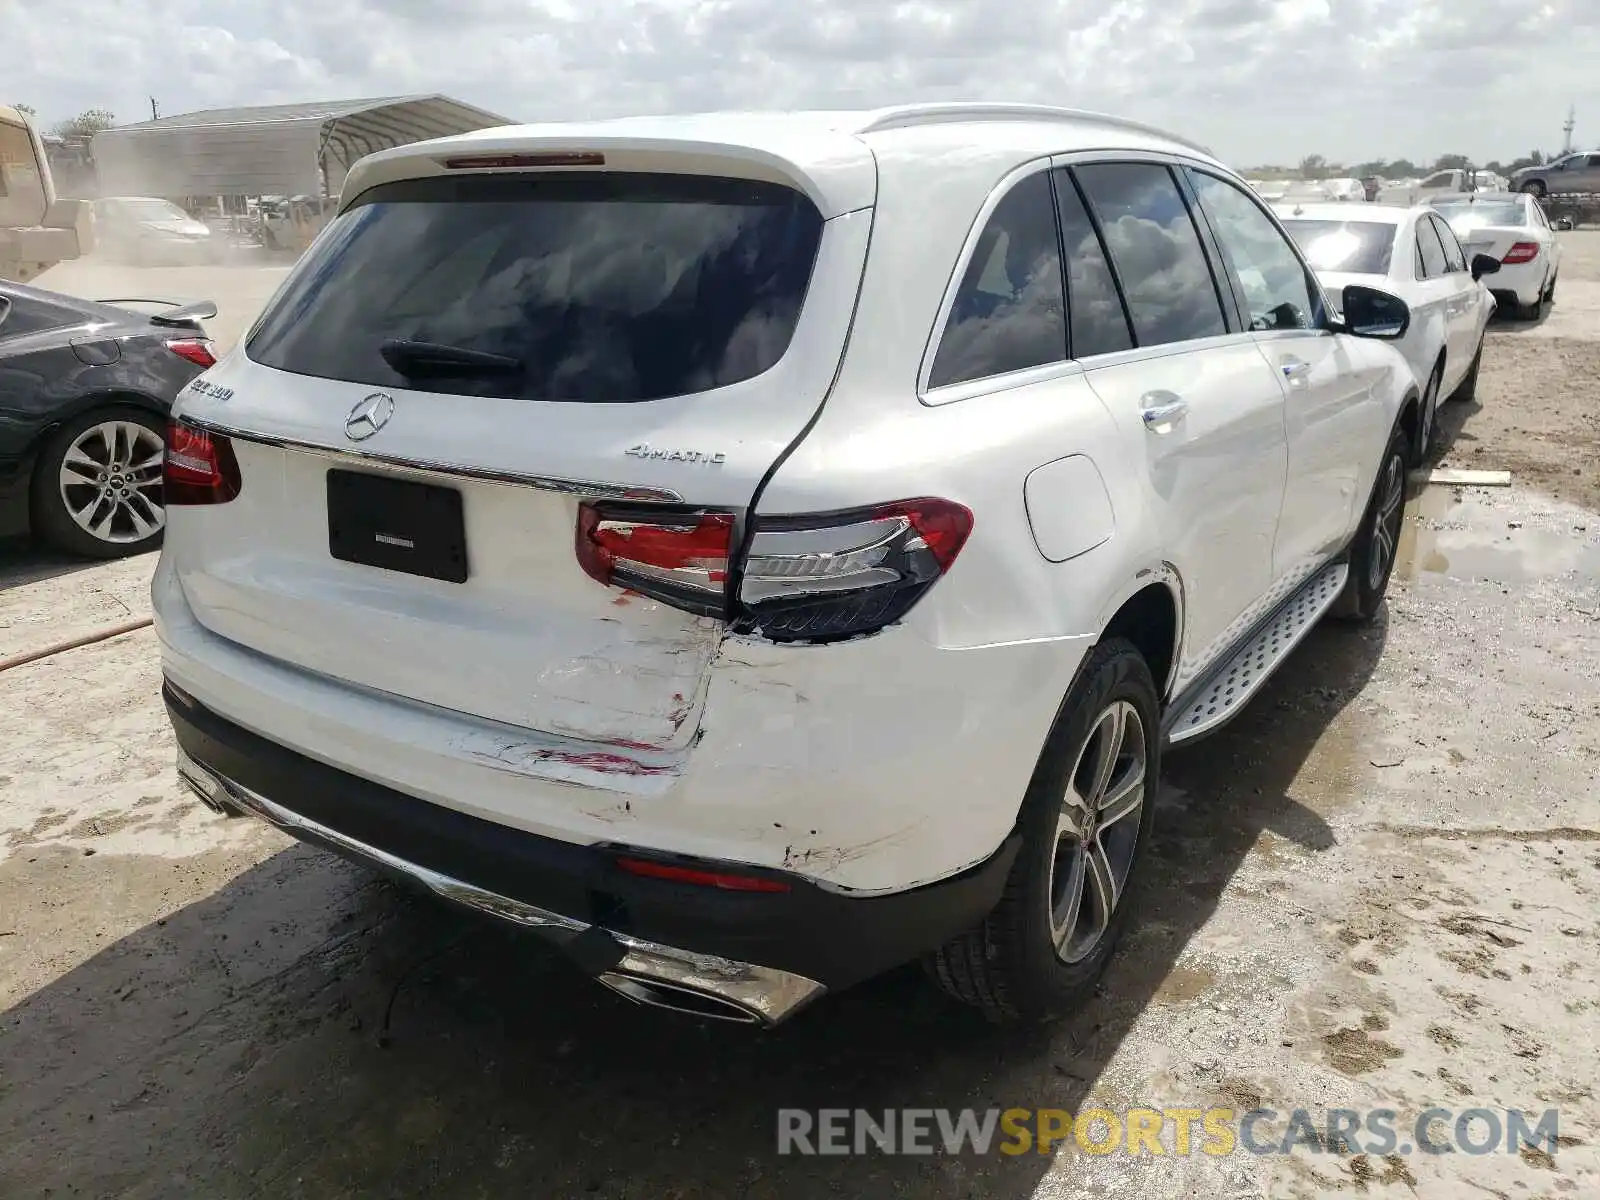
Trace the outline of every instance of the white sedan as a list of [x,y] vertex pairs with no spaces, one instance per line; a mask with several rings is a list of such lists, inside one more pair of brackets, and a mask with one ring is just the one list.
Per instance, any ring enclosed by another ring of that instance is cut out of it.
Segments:
[[1424,397],[1422,451],[1432,447],[1439,399],[1470,399],[1474,396],[1485,327],[1497,304],[1479,280],[1499,269],[1499,263],[1487,257],[1470,259],[1447,224],[1431,207],[1406,208],[1368,203],[1354,210],[1344,202],[1276,207],[1281,221],[1299,245],[1336,310],[1345,287],[1352,284],[1381,288],[1404,299],[1413,315],[1407,332],[1396,344],[1411,365]]
[[1563,248],[1539,201],[1529,193],[1495,193],[1477,192],[1436,197],[1428,202],[1454,231],[1469,259],[1478,252],[1496,258],[1501,265],[1490,286],[1501,304],[1516,315],[1535,320],[1546,303],[1552,303]]

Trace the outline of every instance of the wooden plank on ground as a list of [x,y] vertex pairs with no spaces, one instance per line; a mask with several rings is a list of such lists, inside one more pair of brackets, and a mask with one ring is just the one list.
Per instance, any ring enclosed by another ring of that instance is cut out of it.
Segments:
[[1432,469],[1429,479],[1429,483],[1445,485],[1494,487],[1509,486],[1511,482],[1511,473],[1507,470],[1479,470],[1444,467]]

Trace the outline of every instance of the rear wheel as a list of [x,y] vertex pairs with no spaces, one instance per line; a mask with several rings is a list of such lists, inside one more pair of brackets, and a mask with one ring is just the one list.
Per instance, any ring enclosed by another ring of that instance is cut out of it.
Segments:
[[47,440],[36,462],[32,479],[31,508],[33,530],[44,540],[70,553],[99,558],[121,558],[157,548],[166,523],[161,488],[165,427],[153,414],[121,405],[84,414],[63,425]]
[[1475,400],[1483,350],[1483,340],[1480,336],[1479,343],[1468,372],[1456,389],[1448,398],[1448,402],[1465,401],[1469,402]]
[[1022,844],[1000,903],[976,928],[946,944],[930,958],[931,973],[945,991],[1000,1021],[1039,1021],[1064,1013],[1086,999],[1107,964],[1128,915],[1127,897],[1149,839],[1160,764],[1159,701],[1147,663],[1131,643],[1113,638],[1094,649],[1084,663],[1043,752],[1018,818]]
[[1437,437],[1437,412],[1439,393],[1442,381],[1443,361],[1437,363],[1428,381],[1421,404],[1421,426],[1411,466],[1420,466],[1424,464],[1435,448]]
[[1404,429],[1396,428],[1392,434],[1359,530],[1350,548],[1349,575],[1344,590],[1329,612],[1335,617],[1361,623],[1370,623],[1377,615],[1395,565],[1404,518],[1406,475],[1406,465],[1410,452]]
[[1543,299],[1545,303],[1553,305],[1556,287],[1557,275],[1552,275],[1547,287],[1544,292]]
[[1546,194],[1546,186],[1542,181],[1535,179],[1527,182],[1523,184],[1521,190],[1534,196],[1542,199]]

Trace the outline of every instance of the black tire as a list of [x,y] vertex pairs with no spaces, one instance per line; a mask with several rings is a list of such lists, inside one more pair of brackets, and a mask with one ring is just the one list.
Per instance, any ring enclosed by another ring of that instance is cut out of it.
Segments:
[[1535,179],[1527,182],[1523,184],[1520,190],[1541,199],[1546,195],[1547,191],[1546,185],[1542,181]]
[[1475,400],[1484,344],[1483,338],[1481,338],[1468,372],[1451,395],[1447,398],[1447,402],[1469,402]]
[[[929,958],[929,970],[943,990],[999,1022],[1042,1021],[1070,1011],[1088,997],[1114,951],[1128,912],[1149,840],[1160,768],[1159,698],[1147,664],[1132,643],[1113,638],[1096,647],[1085,660],[1043,750],[1020,810],[1017,826],[1023,840],[1000,903],[977,927],[945,944]],[[1121,820],[1111,818],[1087,840],[1062,832],[1069,788],[1095,795],[1126,795],[1130,801]],[[1109,719],[1137,715],[1139,742],[1120,743],[1103,787],[1096,789],[1085,781],[1099,776],[1097,755],[1105,750]],[[1107,917],[1091,882],[1122,871]],[[1053,927],[1059,917],[1066,957],[1059,953]],[[1069,893],[1076,881],[1080,901],[1072,906]],[[1139,793],[1137,812],[1131,806],[1135,785]],[[1136,765],[1142,772],[1136,785],[1130,783]]]
[[1552,276],[1546,289],[1543,296],[1544,304],[1553,305],[1554,301],[1558,273]]
[[1435,366],[1430,376],[1421,401],[1421,428],[1410,466],[1419,467],[1425,464],[1437,446],[1438,434],[1437,410],[1440,402],[1439,393],[1441,388],[1444,365],[1442,359]]
[[[1386,448],[1362,522],[1349,551],[1349,577],[1344,589],[1330,610],[1330,615],[1348,621],[1370,623],[1376,618],[1394,568],[1405,517],[1406,464],[1410,457],[1409,441],[1403,429],[1396,427]],[[1380,519],[1385,537],[1379,538]]]
[[[86,501],[97,485],[87,483],[67,490],[60,485],[62,469],[68,451],[89,431],[116,423],[145,430],[160,445],[164,445],[165,423],[150,411],[120,404],[79,415],[55,430],[44,443],[35,462],[30,487],[30,525],[35,536],[59,549],[80,556],[104,559],[122,558],[159,548],[164,530],[164,510],[141,502],[140,495],[161,503],[159,465],[138,473],[139,486],[133,485],[134,475],[114,476],[120,486],[125,477],[132,498],[123,504],[107,528],[107,536],[98,536],[75,520],[65,492]],[[156,526],[148,536],[141,536],[131,514]],[[141,460],[155,452],[147,440],[140,445]]]

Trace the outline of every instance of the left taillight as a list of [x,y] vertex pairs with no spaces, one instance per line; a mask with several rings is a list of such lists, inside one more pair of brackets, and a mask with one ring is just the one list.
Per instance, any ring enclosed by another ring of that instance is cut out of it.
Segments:
[[216,364],[217,359],[214,352],[214,343],[208,338],[199,337],[195,338],[170,339],[165,342],[166,348],[180,357],[203,368],[208,368]]
[[242,478],[231,441],[226,437],[175,420],[168,423],[163,469],[163,495],[165,505],[212,505],[229,502],[240,494]]
[[576,531],[576,555],[585,572],[603,584],[625,588],[700,615],[721,616],[725,614],[727,573],[733,526],[732,514],[712,512],[669,513],[659,509],[635,510],[586,504],[580,506]]

